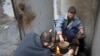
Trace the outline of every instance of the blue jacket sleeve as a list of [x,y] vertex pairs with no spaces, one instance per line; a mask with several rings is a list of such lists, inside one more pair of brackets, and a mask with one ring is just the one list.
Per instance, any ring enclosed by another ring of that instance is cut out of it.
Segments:
[[78,29],[83,28],[83,25],[80,19],[78,17],[77,20],[77,25]]
[[64,19],[65,13],[63,13],[59,18],[56,24],[56,27],[55,28],[57,32],[62,31],[62,29],[61,28],[64,21]]
[[79,20],[78,29],[83,28],[83,25],[81,21],[80,22]]

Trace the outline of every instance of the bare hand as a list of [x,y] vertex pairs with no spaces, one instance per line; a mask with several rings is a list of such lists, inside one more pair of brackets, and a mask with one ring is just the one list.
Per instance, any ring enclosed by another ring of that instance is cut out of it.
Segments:
[[63,43],[64,43],[64,39],[62,35],[59,35],[60,42]]

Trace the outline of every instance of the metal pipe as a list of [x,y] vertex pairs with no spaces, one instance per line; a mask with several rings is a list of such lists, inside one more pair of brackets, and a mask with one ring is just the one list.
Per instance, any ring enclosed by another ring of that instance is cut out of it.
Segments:
[[[14,0],[11,0],[13,8],[13,10],[15,15],[16,21],[18,18],[16,13],[16,9],[14,4]],[[19,30],[20,40],[22,40],[23,36],[22,35],[22,31],[21,33],[22,29],[18,21],[17,20]]]

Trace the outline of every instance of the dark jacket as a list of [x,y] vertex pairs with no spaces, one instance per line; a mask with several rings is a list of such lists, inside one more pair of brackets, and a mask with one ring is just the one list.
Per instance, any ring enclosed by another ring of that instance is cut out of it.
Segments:
[[40,38],[36,33],[31,32],[31,33],[26,36],[25,37],[21,42],[15,52],[14,56],[51,56],[51,52],[50,51],[48,48],[44,48],[41,43]]

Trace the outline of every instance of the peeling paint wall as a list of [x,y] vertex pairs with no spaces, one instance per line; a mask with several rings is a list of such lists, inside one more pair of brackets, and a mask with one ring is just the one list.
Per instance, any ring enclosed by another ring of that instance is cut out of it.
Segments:
[[21,0],[15,0],[16,5],[17,4],[21,2],[23,2],[26,6],[29,11],[31,11],[31,13],[33,13],[37,16],[35,18],[28,27],[28,28],[25,29],[26,34],[32,31],[38,33],[39,34],[44,31],[48,31],[49,29],[53,28],[53,0],[24,0],[24,2]]

